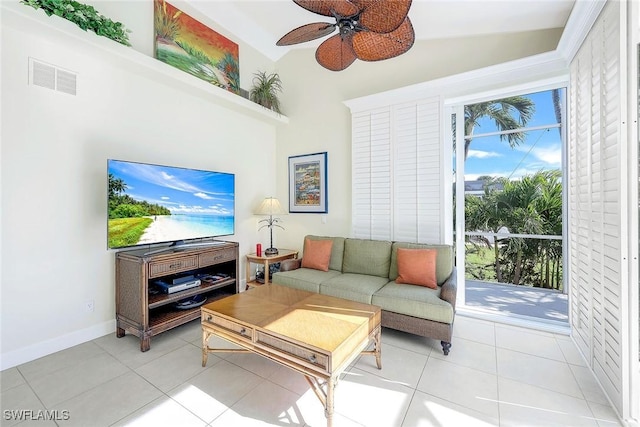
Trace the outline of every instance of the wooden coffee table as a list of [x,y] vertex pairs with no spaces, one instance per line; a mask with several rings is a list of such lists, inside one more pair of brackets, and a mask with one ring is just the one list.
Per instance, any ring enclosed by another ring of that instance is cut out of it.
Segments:
[[[334,389],[340,375],[359,354],[375,355],[378,369],[381,369],[381,312],[379,307],[272,284],[252,289],[202,306],[201,320],[203,332],[202,363],[206,367],[208,352],[251,352],[261,355],[303,374],[324,406],[327,425],[331,427],[334,408]],[[217,349],[209,347],[208,342],[211,335],[216,335],[241,347],[240,349]],[[374,350],[365,351],[370,342],[374,342]]]

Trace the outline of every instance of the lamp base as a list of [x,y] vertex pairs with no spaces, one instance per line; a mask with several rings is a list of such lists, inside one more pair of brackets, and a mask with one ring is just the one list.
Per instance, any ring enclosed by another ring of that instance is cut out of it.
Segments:
[[278,249],[271,247],[266,249],[265,248],[264,254],[268,256],[273,255],[277,255],[278,253]]

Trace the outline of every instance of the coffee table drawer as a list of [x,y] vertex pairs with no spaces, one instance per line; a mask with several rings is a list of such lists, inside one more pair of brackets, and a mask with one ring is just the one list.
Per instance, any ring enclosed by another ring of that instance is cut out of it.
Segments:
[[253,329],[242,324],[231,321],[227,319],[210,314],[203,313],[202,315],[204,323],[214,325],[243,340],[251,342],[253,335],[254,331]]
[[276,349],[303,362],[314,365],[321,368],[326,371],[329,368],[328,363],[329,358],[325,354],[319,353],[307,348],[286,341],[258,330],[256,333],[256,342],[263,345]]

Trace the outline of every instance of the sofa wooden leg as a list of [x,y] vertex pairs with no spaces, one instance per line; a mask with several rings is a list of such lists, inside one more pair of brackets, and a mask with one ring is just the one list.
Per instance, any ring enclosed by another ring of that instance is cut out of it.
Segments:
[[442,345],[443,352],[445,356],[448,355],[451,347],[451,343],[449,342],[441,341],[441,345]]

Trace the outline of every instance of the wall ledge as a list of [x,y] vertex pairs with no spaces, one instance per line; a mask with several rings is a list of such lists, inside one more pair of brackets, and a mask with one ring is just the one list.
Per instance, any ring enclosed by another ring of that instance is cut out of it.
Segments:
[[56,16],[47,16],[43,10],[36,10],[26,5],[16,2],[9,2],[5,1],[0,4],[0,18],[2,26],[33,34],[40,35],[48,40],[64,43],[72,48],[83,47],[102,54],[104,58],[116,63],[123,68],[129,71],[138,73],[172,87],[178,89],[212,103],[229,109],[252,118],[276,125],[289,123],[289,118],[268,109],[240,96],[206,82],[156,59],[107,38],[97,35],[91,31],[84,31],[71,22]]

